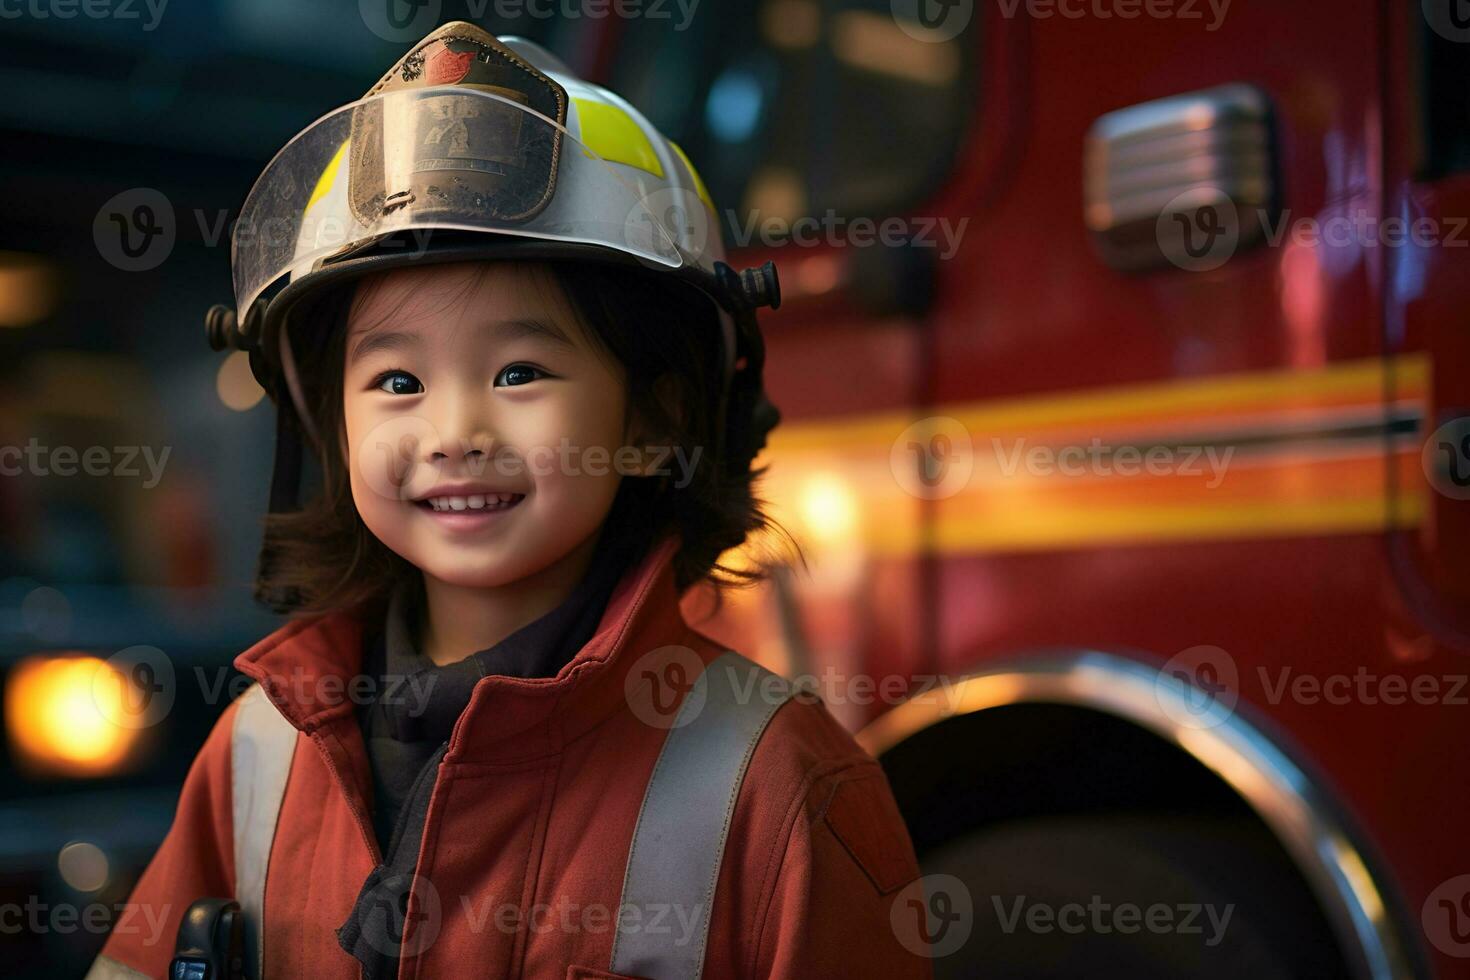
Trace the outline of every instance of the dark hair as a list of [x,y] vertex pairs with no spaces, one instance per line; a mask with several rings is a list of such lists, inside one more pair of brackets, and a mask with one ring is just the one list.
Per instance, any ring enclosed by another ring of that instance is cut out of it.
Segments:
[[[751,462],[778,416],[750,381],[731,397],[724,419],[719,418],[719,396],[723,375],[721,324],[714,301],[690,285],[644,269],[587,262],[546,262],[545,267],[578,312],[589,335],[625,368],[629,410],[666,445],[701,454],[682,485],[663,477],[624,477],[606,524],[616,521],[620,539],[641,538],[637,554],[663,534],[678,533],[681,544],[674,560],[675,583],[681,591],[704,579],[720,585],[748,584],[764,577],[764,568],[721,566],[719,557],[762,529],[785,534],[766,515],[754,489],[760,473]],[[373,536],[355,509],[341,443],[343,427],[343,372],[348,316],[382,281],[370,278],[329,291],[296,317],[293,346],[321,444],[312,448],[320,475],[318,490],[300,510],[267,515],[256,597],[281,612],[321,613],[384,598],[398,583],[412,579],[417,570]],[[480,266],[466,284],[466,296],[488,269]]]

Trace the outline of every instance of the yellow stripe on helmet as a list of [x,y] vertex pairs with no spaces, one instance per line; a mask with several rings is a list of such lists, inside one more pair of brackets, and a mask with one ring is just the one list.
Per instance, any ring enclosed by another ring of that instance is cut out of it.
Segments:
[[304,210],[308,211],[321,199],[327,196],[333,188],[350,141],[343,142],[321,175]]
[[639,168],[658,178],[664,178],[664,170],[647,135],[629,115],[617,106],[572,96],[578,111],[581,143],[605,160],[618,162]]

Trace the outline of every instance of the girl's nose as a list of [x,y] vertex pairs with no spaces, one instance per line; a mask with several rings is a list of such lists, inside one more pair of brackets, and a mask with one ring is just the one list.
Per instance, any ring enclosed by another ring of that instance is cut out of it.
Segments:
[[475,462],[489,458],[496,445],[495,434],[491,425],[488,412],[480,399],[461,392],[446,395],[440,410],[430,420],[439,438],[426,446],[428,461],[439,463],[461,460]]

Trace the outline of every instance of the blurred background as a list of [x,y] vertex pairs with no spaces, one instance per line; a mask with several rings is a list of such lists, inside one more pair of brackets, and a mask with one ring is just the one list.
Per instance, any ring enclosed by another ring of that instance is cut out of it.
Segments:
[[[273,414],[242,358],[211,353],[201,330],[204,309],[231,300],[228,229],[256,175],[284,142],[330,109],[358,98],[429,28],[455,18],[530,38],[625,97],[686,150],[707,184],[737,268],[775,259],[786,302],[766,323],[769,390],[787,418],[769,445],[767,496],[808,557],[713,611],[707,595],[691,595],[688,613],[711,632],[788,675],[822,677],[829,708],[884,760],[926,870],[963,879],[983,908],[986,875],[1042,891],[1057,878],[1045,855],[1064,852],[1093,888],[1181,889],[1253,907],[1237,934],[1269,951],[1275,976],[1450,976],[1470,953],[1470,850],[1457,828],[1470,800],[1460,765],[1468,711],[1447,694],[1399,708],[1358,693],[1339,706],[1281,693],[1274,674],[1432,678],[1445,693],[1464,672],[1470,587],[1469,303],[1470,37],[1450,4],[1363,0],[1341,3],[1080,3],[784,0],[601,7],[570,2],[192,0],[161,4],[11,0],[0,12],[0,689],[0,952],[7,976],[81,976],[105,937],[77,916],[121,901],[168,827],[183,774],[238,681],[229,661],[278,625],[249,599],[272,458]],[[1239,961],[1159,943],[1135,968],[1238,976]],[[1035,976],[1070,975],[1097,950],[1051,938],[1007,955],[1036,958]],[[1182,724],[1173,685],[1226,692],[1228,721]],[[968,952],[935,960],[941,975],[965,976],[1003,941],[978,924]],[[1178,880],[1133,879],[1106,856],[1168,853]],[[940,682],[968,687],[939,710],[908,702]],[[1423,239],[1393,241],[1388,219],[1431,222]],[[856,690],[855,677],[897,681],[890,697]]]

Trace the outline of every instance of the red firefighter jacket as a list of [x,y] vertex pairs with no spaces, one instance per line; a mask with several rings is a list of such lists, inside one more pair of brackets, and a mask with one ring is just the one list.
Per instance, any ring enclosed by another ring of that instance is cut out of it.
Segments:
[[[641,655],[673,645],[688,648],[707,664],[723,649],[686,625],[670,563],[677,543],[668,540],[620,582],[592,640],[552,679],[488,676],[478,683],[452,737],[431,796],[413,886],[416,908],[438,906],[432,942],[406,942],[399,977],[608,978],[624,870],[643,795],[668,730],[643,721],[624,684]],[[704,976],[710,980],[751,977],[928,978],[931,963],[905,946],[894,910],[918,875],[914,852],[882,770],[816,700],[798,697],[779,707],[754,752],[736,800],[710,918]],[[370,820],[372,776],[348,689],[362,662],[364,620],[359,613],[342,613],[291,622],[240,656],[235,665],[256,681],[299,733],[270,853],[264,896],[263,973],[268,977],[356,978],[361,966],[339,946],[335,930],[346,921],[366,878],[381,859]],[[131,895],[167,923],[156,939],[152,930],[115,930],[103,952],[109,966],[165,977],[180,919],[191,901],[234,894],[230,732],[238,701],[224,712],[187,776],[172,829]]]

